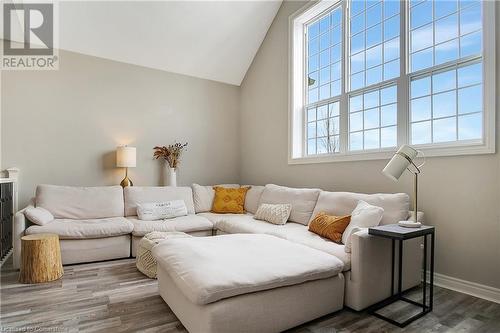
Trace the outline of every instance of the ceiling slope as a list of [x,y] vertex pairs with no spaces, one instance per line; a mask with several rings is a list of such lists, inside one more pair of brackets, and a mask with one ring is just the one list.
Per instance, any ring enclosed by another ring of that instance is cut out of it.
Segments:
[[236,85],[240,85],[281,4],[281,1],[129,1],[122,2],[108,1],[73,2],[60,2],[59,12],[60,20],[60,48],[80,53],[182,74]]

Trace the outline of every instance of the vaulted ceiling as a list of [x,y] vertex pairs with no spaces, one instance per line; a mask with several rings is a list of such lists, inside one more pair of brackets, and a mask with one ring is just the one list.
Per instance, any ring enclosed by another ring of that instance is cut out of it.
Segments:
[[281,4],[281,1],[96,1],[65,1],[59,3],[59,47],[62,49],[167,71],[236,85],[240,85]]

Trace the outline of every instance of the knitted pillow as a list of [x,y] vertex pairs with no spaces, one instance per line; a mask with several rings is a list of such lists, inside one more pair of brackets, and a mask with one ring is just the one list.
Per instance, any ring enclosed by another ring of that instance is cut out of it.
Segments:
[[292,208],[292,204],[261,204],[255,214],[254,218],[275,224],[279,225],[283,225],[287,222],[291,212]]

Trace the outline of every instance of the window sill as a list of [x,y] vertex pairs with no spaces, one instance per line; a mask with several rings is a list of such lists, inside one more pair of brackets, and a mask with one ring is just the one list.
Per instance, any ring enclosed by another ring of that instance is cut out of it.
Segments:
[[[396,148],[382,151],[367,151],[353,152],[346,154],[328,154],[316,156],[300,157],[293,158],[289,156],[288,163],[290,165],[312,164],[323,163],[344,162],[355,161],[380,160],[387,160],[391,158],[396,151]],[[472,155],[495,154],[495,146],[488,146],[484,144],[470,144],[472,145],[440,146],[442,147],[436,146],[431,147],[427,146],[411,145],[416,149],[422,152],[425,157],[436,157],[453,156]]]

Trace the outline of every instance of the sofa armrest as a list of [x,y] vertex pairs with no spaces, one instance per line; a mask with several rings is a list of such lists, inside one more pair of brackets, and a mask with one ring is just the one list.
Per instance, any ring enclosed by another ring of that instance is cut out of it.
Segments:
[[[350,280],[366,289],[365,293],[374,288],[379,288],[385,284],[380,285],[381,282],[390,281],[391,257],[391,240],[380,237],[373,236],[368,234],[368,229],[364,229],[352,235],[351,244],[351,269]],[[383,292],[390,293],[390,286],[385,291]]]
[[[374,236],[368,234],[368,229],[364,229],[352,235],[351,254],[351,268],[346,283],[346,305],[356,310],[361,310],[390,296],[391,293],[392,243],[390,239]],[[403,254],[403,289],[407,289],[416,285],[420,282],[420,269],[422,254],[420,248],[421,238],[412,239],[404,241]],[[395,273],[398,268],[397,261],[398,241],[396,244]],[[395,274],[394,288],[397,288],[397,274]]]
[[24,214],[24,211],[29,207],[34,207],[30,205],[15,213],[14,217],[13,230],[13,266],[16,270],[20,268],[21,248],[21,238],[24,234],[26,228],[29,221],[27,219]]

